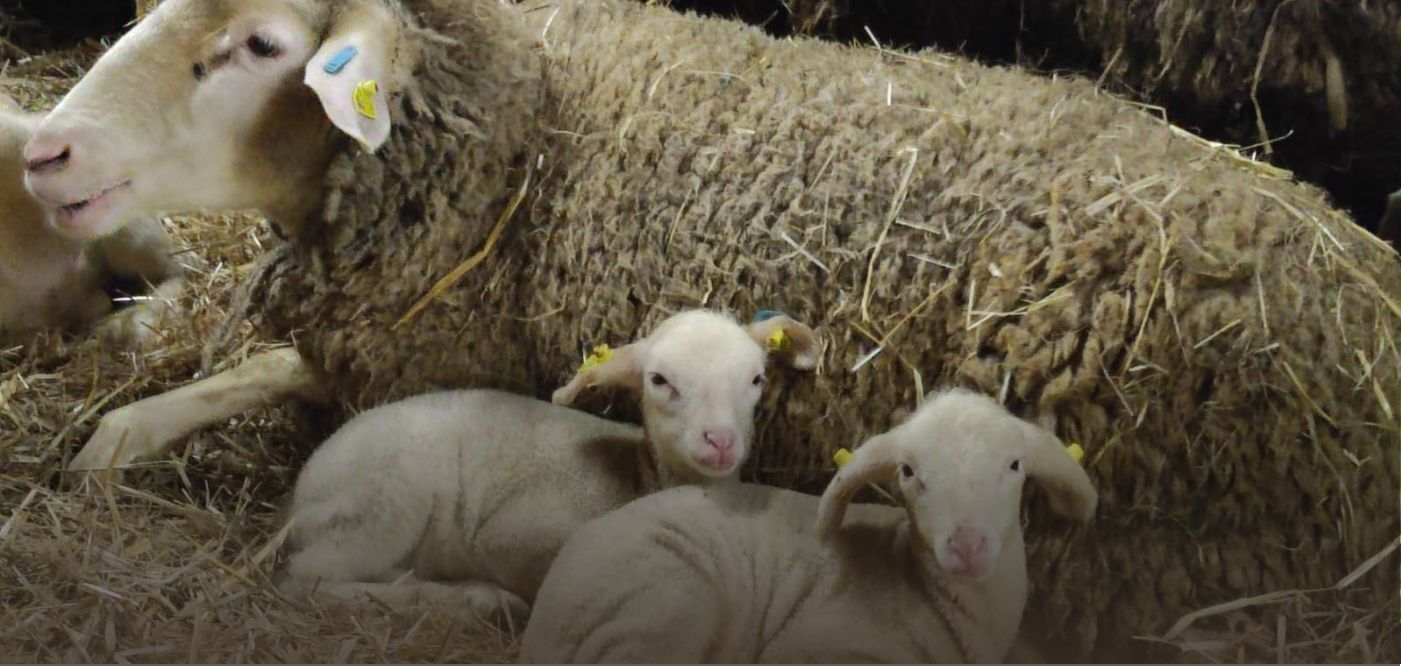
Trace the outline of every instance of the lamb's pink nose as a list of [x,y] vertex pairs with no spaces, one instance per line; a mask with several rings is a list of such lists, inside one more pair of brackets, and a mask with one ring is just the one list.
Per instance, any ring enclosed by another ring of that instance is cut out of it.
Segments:
[[704,432],[704,438],[707,444],[719,451],[724,452],[732,450],[738,438],[735,432],[730,430],[708,430]]
[[959,561],[962,570],[975,575],[987,566],[988,542],[986,535],[960,525],[948,539],[948,548]]
[[72,144],[65,136],[48,135],[41,134],[33,137],[24,148],[23,157],[26,168],[31,174],[39,174],[61,169],[71,162],[73,154]]

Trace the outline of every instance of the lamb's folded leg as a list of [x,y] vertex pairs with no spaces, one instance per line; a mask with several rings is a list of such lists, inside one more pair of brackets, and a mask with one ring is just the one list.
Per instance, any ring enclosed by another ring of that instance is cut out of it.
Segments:
[[[367,597],[399,610],[409,610],[421,605],[442,605],[468,608],[488,621],[523,623],[529,612],[529,606],[521,597],[503,588],[483,581],[441,582],[416,580],[411,578],[397,582],[370,582],[324,581],[314,584],[314,594],[349,601],[363,600]],[[298,582],[302,594],[309,596],[313,589],[306,589],[312,583]],[[290,591],[284,586],[284,595]]]
[[291,398],[324,402],[326,392],[319,377],[294,349],[283,348],[254,355],[235,368],[169,392],[132,403],[105,414],[94,434],[68,467],[69,471],[92,470],[114,470],[163,453],[174,441],[200,428],[223,420],[256,407],[266,406]]

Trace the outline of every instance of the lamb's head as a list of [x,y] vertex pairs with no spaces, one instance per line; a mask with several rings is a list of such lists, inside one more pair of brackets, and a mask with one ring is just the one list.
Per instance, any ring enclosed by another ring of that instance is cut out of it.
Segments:
[[1045,486],[1053,507],[1059,514],[1086,521],[1093,516],[1098,496],[1085,471],[1054,434],[1012,415],[993,399],[958,388],[933,394],[906,422],[863,443],[834,477],[821,501],[817,529],[824,534],[840,528],[846,506],[855,492],[866,483],[896,477],[914,528],[942,568],[955,576],[978,580],[990,575],[1005,543],[1020,536],[1019,509],[1024,480],[1029,477]]
[[648,438],[663,468],[685,477],[715,478],[733,475],[747,457],[753,426],[753,413],[765,383],[765,363],[771,354],[782,358],[797,369],[815,368],[820,345],[812,329],[782,314],[743,326],[726,315],[704,310],[691,310],[668,317],[648,337],[611,352],[606,359],[586,363],[569,383],[554,393],[555,404],[570,404],[585,387],[600,385],[622,386],[640,393],[644,423]]
[[54,223],[64,234],[85,240],[110,233],[137,216],[210,209],[259,209],[276,217],[306,216],[319,199],[321,179],[344,134],[374,150],[386,140],[390,123],[389,96],[398,92],[412,65],[413,49],[400,47],[405,31],[387,4],[374,0],[167,0],[114,44],[40,125],[24,150],[29,191],[58,211]]

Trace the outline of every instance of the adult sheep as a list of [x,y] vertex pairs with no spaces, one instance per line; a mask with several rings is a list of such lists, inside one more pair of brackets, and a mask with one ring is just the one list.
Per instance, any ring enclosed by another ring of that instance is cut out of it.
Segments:
[[[1263,591],[1329,585],[1397,537],[1397,345],[1401,267],[1395,254],[1325,203],[1318,189],[1267,175],[1248,162],[1190,139],[1079,80],[1037,78],[1015,70],[798,40],[776,41],[749,27],[613,0],[555,0],[505,6],[495,0],[259,0],[168,0],[107,53],[55,111],[31,146],[31,185],[62,202],[105,191],[111,208],[260,207],[290,238],[255,273],[246,301],[272,334],[294,338],[297,352],[255,357],[242,368],[109,412],[73,466],[97,467],[157,454],[182,434],[239,410],[293,396],[320,398],[354,409],[452,385],[501,388],[539,395],[573,371],[586,345],[635,337],[674,310],[702,305],[746,312],[773,306],[828,330],[819,378],[786,384],[759,412],[751,479],[800,488],[821,485],[832,450],[889,428],[892,409],[852,410],[848,405],[911,405],[928,385],[963,385],[1003,397],[1015,411],[1056,415],[1060,437],[1081,443],[1102,502],[1095,526],[1068,535],[1032,528],[1030,619],[1080,650],[1121,648],[1134,635],[1158,633],[1187,610]],[[1396,571],[1385,566],[1352,603],[1381,606],[1396,587]],[[473,252],[487,253],[475,270],[453,271]]]

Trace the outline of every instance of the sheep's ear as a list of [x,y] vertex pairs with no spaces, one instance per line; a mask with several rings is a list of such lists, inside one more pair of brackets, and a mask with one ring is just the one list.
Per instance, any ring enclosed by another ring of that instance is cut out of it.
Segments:
[[1040,483],[1048,492],[1052,507],[1059,514],[1082,521],[1088,521],[1093,517],[1097,504],[1097,493],[1086,472],[1061,441],[1051,431],[1023,421],[1022,425],[1028,448],[1026,467],[1028,477]]
[[571,380],[564,386],[554,392],[552,402],[558,405],[571,405],[584,389],[595,386],[622,386],[634,390],[642,390],[642,347],[644,343],[638,342],[611,351],[605,346],[598,347],[584,362]]
[[857,491],[866,484],[882,480],[893,473],[896,463],[896,448],[892,434],[886,433],[870,438],[858,447],[847,462],[839,468],[820,500],[816,528],[818,536],[824,536],[837,530],[842,524],[847,506]]
[[817,336],[811,328],[783,314],[771,311],[765,311],[758,314],[753,322],[746,327],[751,337],[771,354],[785,358],[792,367],[802,370],[809,370],[816,367],[820,350],[820,344]]
[[329,120],[337,127],[373,153],[387,140],[391,124],[390,109],[387,103],[390,86],[395,84],[397,44],[400,37],[400,27],[385,5],[375,2],[353,2],[345,5],[334,18],[324,41],[305,67],[305,83],[316,93]]

